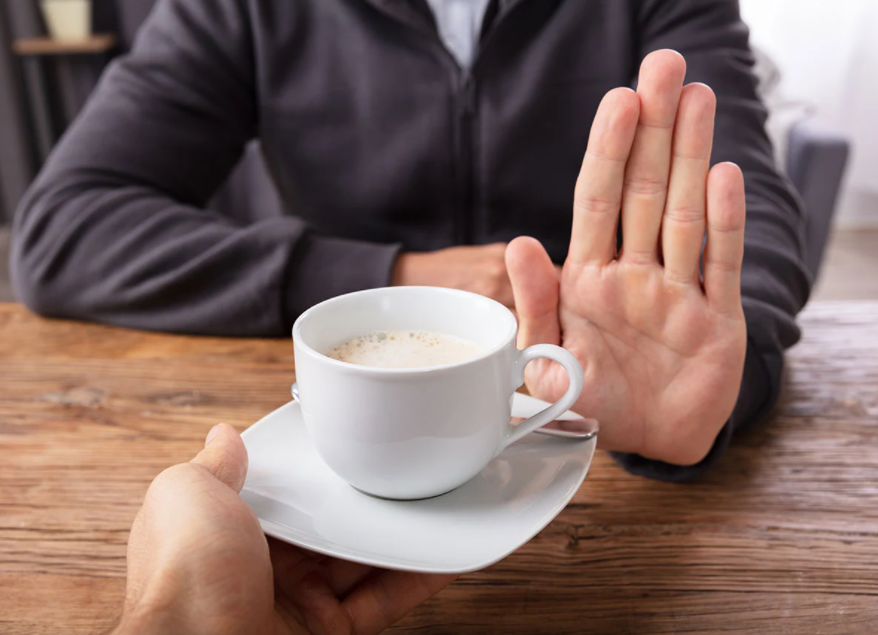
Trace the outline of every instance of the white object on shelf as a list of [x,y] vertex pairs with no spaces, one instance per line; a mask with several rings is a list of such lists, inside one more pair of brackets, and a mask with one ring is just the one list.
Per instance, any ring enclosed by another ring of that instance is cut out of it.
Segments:
[[84,40],[90,37],[92,33],[91,19],[92,15],[92,0],[41,0],[42,11],[50,34],[53,39],[61,41],[73,41]]

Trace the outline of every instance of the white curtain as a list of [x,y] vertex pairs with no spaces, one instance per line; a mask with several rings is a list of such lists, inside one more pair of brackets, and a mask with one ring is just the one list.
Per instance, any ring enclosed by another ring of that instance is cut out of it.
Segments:
[[839,213],[841,224],[878,224],[878,81],[878,0],[740,0],[742,15],[751,28],[752,43],[767,53],[779,65],[782,75],[781,89],[787,99],[809,103],[819,116],[852,138],[854,147]]

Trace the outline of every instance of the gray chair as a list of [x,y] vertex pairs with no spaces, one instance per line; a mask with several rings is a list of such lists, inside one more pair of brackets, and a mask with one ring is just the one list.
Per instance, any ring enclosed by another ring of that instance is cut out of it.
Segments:
[[800,194],[804,204],[806,219],[806,265],[814,280],[818,277],[836,208],[839,193],[851,147],[849,140],[818,119],[813,117],[804,119],[790,128],[787,144],[786,173]]
[[768,132],[778,152],[781,166],[800,195],[803,202],[806,220],[805,237],[805,264],[813,280],[817,279],[831,227],[850,149],[850,140],[813,115],[808,104],[789,99],[785,94],[780,69],[768,53],[754,44],[753,49],[755,64],[753,71],[758,81],[758,88],[771,114],[768,124]]

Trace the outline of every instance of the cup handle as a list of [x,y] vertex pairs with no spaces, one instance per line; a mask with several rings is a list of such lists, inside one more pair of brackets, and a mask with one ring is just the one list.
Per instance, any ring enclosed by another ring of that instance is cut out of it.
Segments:
[[557,362],[563,366],[569,376],[569,388],[559,401],[539,413],[516,425],[507,424],[507,431],[499,452],[528,434],[557,419],[572,407],[580,397],[584,384],[584,375],[581,365],[574,355],[559,346],[544,344],[530,347],[522,351],[518,351],[518,356],[513,365],[513,384],[516,389],[524,384],[524,374],[526,366],[532,361],[542,358],[550,359]]

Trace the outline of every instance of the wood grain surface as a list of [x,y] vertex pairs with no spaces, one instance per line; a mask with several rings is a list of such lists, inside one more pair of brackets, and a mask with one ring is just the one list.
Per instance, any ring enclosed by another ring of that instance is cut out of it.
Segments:
[[[878,620],[878,303],[838,303],[813,305],[802,315],[803,341],[789,353],[789,374],[784,402],[769,422],[737,439],[719,467],[700,482],[679,486],[628,476],[604,455],[599,455],[582,489],[560,517],[517,553],[486,571],[466,576],[399,624],[397,633],[768,633],[873,634]],[[122,605],[127,531],[150,480],[164,468],[193,456],[212,424],[224,420],[241,430],[287,401],[294,374],[290,341],[212,339],[161,335],[38,319],[16,305],[0,305],[0,634],[103,633],[113,626]]]

